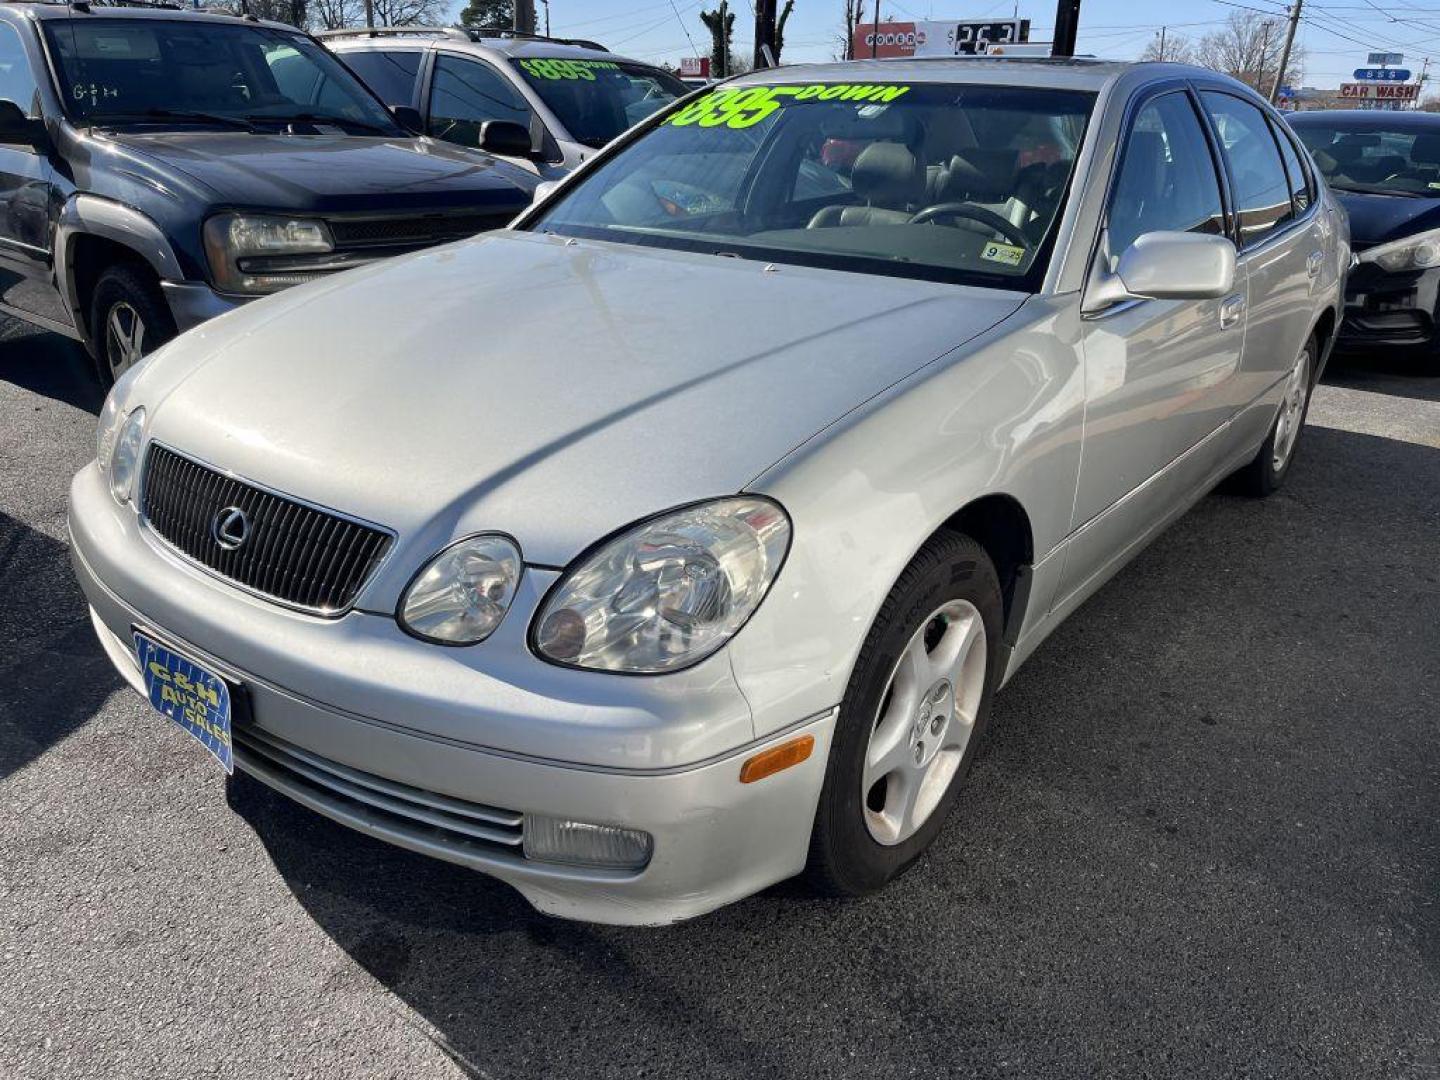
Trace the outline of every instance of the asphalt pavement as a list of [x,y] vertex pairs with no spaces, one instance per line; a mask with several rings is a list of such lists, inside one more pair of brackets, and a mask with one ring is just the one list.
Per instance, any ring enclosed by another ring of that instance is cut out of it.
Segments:
[[603,1078],[1175,1077],[1440,1078],[1440,375],[1419,376],[1392,359],[1336,369],[1320,389],[1286,490],[1265,502],[1212,494],[1066,623],[1004,691],[958,808],[931,854],[883,894],[857,902],[819,900],[792,883],[695,921],[660,930],[595,928],[541,917],[502,884],[359,837],[238,776],[230,783],[196,745],[122,686],[95,642],[67,561],[64,515],[68,477],[93,455],[97,393],[78,349],[8,322],[0,327],[0,1078],[374,1077]]

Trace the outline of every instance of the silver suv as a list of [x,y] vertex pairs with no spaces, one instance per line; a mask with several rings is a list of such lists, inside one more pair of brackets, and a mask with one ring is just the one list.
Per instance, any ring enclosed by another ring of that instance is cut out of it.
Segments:
[[615,56],[594,42],[546,38],[494,30],[405,27],[329,31],[319,35],[393,110],[413,110],[409,117],[427,134],[456,144],[481,149],[528,165],[544,178],[559,178],[624,131],[690,90],[676,77],[660,68]]

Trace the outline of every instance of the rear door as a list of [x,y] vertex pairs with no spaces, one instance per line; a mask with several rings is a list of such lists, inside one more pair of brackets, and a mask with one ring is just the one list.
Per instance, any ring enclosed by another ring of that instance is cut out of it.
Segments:
[[[1061,588],[1061,600],[1084,588],[1147,533],[1185,493],[1183,481],[1174,479],[1170,468],[1224,423],[1243,346],[1245,282],[1242,273],[1227,297],[1198,300],[1132,300],[1084,317],[1082,338],[1086,378],[1086,414],[1083,452],[1073,522],[1074,533]],[[1149,232],[1172,231],[1225,235],[1227,219],[1218,162],[1191,92],[1181,86],[1157,93],[1137,109],[1121,145],[1120,165],[1112,182],[1098,261],[1109,268],[1135,239]]]
[[1288,139],[1276,130],[1260,107],[1237,95],[1209,88],[1199,93],[1220,145],[1233,192],[1241,249],[1239,258],[1249,282],[1248,318],[1240,374],[1229,388],[1230,408],[1234,413],[1266,393],[1293,365],[1309,332],[1314,300],[1326,263],[1323,253],[1326,244],[1314,207],[1308,180]]

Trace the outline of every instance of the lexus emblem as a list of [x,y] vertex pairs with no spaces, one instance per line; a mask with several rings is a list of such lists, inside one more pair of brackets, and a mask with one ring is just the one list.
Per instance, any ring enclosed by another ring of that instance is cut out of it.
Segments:
[[249,537],[251,525],[249,518],[243,509],[237,506],[227,506],[216,513],[211,524],[211,533],[213,538],[220,547],[227,550],[233,550],[242,546]]

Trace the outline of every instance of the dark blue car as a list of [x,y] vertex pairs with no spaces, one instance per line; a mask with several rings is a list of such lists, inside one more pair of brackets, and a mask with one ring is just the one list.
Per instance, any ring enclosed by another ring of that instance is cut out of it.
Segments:
[[1287,116],[1350,217],[1352,247],[1358,260],[1348,279],[1345,313],[1336,348],[1351,351],[1380,348],[1396,350],[1433,370],[1440,368],[1440,244],[1440,115],[1424,112],[1340,111],[1301,112]]
[[171,336],[248,300],[367,262],[502,226],[530,203],[536,182],[532,173],[496,159],[411,134],[347,67],[306,34],[281,24],[174,9],[103,8],[78,1],[68,4],[25,3],[0,5],[0,311],[85,342],[105,383]]

